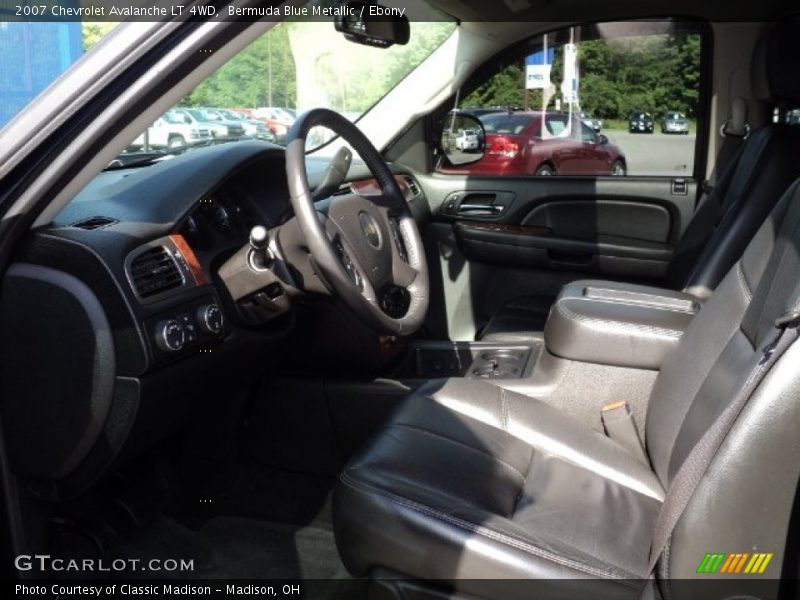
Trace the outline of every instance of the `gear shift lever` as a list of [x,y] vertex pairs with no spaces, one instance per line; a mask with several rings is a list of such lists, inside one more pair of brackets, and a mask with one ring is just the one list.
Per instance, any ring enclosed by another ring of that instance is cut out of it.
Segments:
[[265,270],[270,268],[274,259],[269,248],[269,234],[266,228],[260,225],[252,228],[250,232],[249,241],[251,249],[249,255],[250,265],[257,270]]

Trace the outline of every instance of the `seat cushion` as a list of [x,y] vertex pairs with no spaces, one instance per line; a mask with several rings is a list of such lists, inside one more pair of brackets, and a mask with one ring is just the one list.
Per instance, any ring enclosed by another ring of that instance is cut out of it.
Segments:
[[[647,576],[647,561],[651,532],[665,492],[651,469],[614,442],[542,402],[487,383],[460,379],[432,382],[407,398],[369,447],[345,468],[333,499],[337,542],[346,565],[355,575],[365,575],[377,567],[424,579],[457,579],[455,587],[469,593],[487,593],[488,579],[538,579],[543,597],[585,597],[589,589],[595,598],[639,593],[639,579]],[[549,579],[562,579],[556,587]],[[514,597],[514,587],[505,597]]]

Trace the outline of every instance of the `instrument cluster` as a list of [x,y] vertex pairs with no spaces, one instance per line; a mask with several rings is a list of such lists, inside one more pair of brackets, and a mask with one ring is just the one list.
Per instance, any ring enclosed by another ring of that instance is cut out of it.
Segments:
[[256,225],[268,225],[250,197],[237,188],[230,188],[217,191],[202,198],[196,207],[186,218],[180,231],[195,250],[208,251],[219,245],[240,244],[248,239],[249,231]]

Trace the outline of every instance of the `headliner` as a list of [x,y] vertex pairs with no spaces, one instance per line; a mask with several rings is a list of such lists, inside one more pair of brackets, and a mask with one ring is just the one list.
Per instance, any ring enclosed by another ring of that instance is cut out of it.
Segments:
[[761,0],[757,2],[749,0],[648,0],[554,0],[428,0],[430,4],[462,21],[507,22],[532,21],[568,21],[577,22],[608,21],[621,19],[676,16],[714,21],[766,21],[775,20],[798,14],[797,4],[792,0]]

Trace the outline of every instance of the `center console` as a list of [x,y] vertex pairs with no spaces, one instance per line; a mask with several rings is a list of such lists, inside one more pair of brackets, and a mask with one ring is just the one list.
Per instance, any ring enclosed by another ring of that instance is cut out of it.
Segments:
[[404,360],[393,375],[401,379],[466,378],[492,380],[510,387],[531,386],[548,378],[542,360],[549,364],[560,361],[652,371],[659,370],[666,356],[676,347],[686,328],[701,307],[699,299],[686,293],[645,286],[594,280],[581,280],[568,284],[563,288],[550,312],[543,336],[535,336],[523,343],[418,341],[413,343]]
[[547,350],[555,356],[575,361],[622,367],[657,370],[668,353],[676,347],[684,331],[701,307],[700,302],[693,296],[680,292],[650,287],[604,281],[582,280],[566,285],[561,291],[547,321],[544,338]]
[[[689,294],[652,287],[596,280],[579,280],[564,286],[551,310],[543,334],[536,334],[523,343],[414,341],[393,376],[410,390],[421,383],[447,378],[461,378],[489,381],[496,385],[542,401],[585,423],[599,432],[608,432],[608,426],[601,418],[608,406],[624,406],[627,433],[631,439],[643,439],[645,417],[651,391],[663,362],[675,349],[689,324],[702,307],[701,301]],[[370,389],[370,397],[374,399],[377,391]]]

